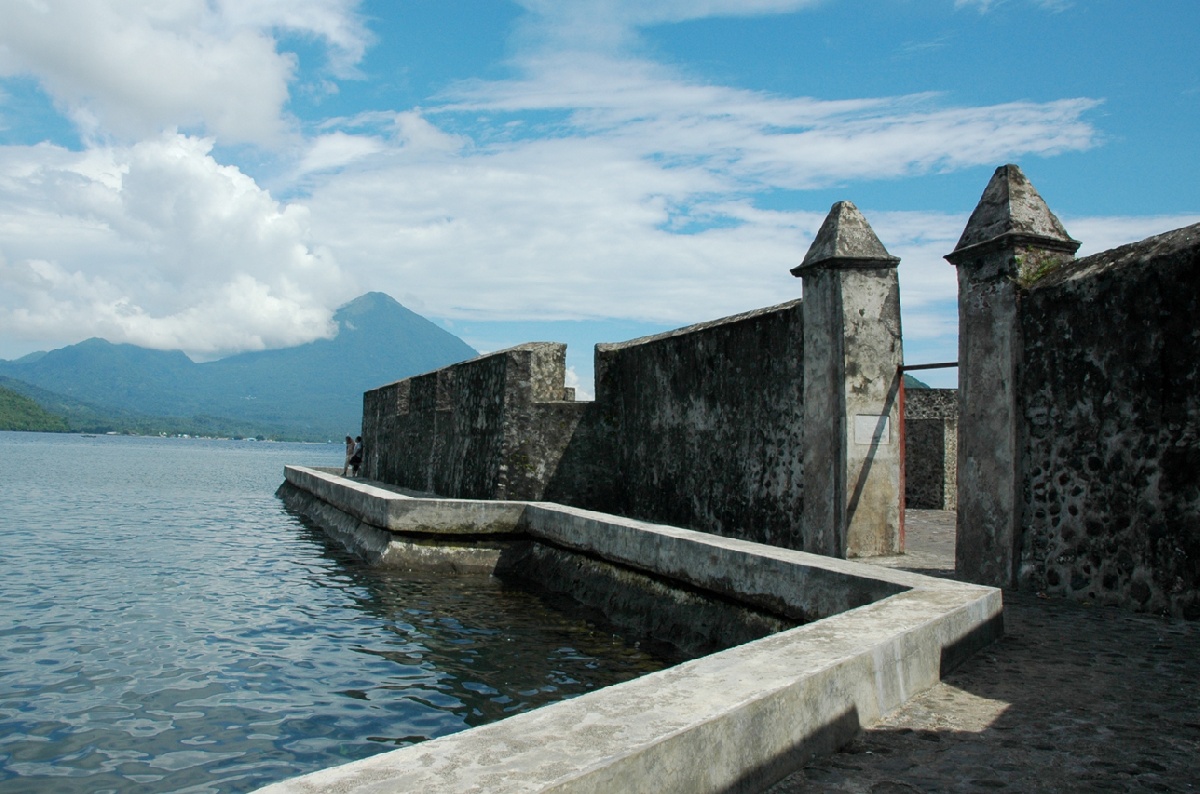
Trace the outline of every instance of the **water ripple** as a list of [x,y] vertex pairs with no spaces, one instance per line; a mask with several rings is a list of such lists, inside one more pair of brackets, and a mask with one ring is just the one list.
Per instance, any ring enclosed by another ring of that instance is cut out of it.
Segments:
[[486,577],[406,578],[362,566],[326,541],[324,535],[286,512],[273,496],[285,463],[339,465],[338,445],[298,445],[0,433],[0,663],[0,792],[234,792],[470,727],[644,673],[665,665],[602,629],[551,608],[537,598]]

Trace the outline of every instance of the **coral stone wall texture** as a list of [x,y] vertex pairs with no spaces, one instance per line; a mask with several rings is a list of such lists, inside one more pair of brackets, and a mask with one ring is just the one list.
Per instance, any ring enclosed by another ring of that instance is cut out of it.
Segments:
[[800,548],[803,489],[803,312],[799,300],[641,340],[597,347],[596,419],[604,424],[607,449],[603,456],[615,480],[604,501],[581,506],[787,547]]
[[[565,345],[535,342],[380,387],[364,395],[365,475],[383,482],[455,498],[542,499],[789,547],[802,547],[804,410],[803,403],[803,314],[800,300],[631,342],[597,347],[597,401],[571,402],[571,390],[564,389]],[[921,500],[909,506],[945,509],[947,493],[952,499],[956,408],[952,390],[910,390],[909,399],[908,488]]]
[[585,406],[567,402],[574,395],[563,387],[565,345],[554,343],[531,343],[370,390],[364,396],[363,436],[366,453],[364,475],[373,479],[413,489],[458,498],[539,499]]
[[1200,224],[1069,263],[1032,285],[1020,302],[1024,355],[1022,382],[1024,433],[1023,533],[1018,574],[1021,587],[1197,619],[1200,615]]

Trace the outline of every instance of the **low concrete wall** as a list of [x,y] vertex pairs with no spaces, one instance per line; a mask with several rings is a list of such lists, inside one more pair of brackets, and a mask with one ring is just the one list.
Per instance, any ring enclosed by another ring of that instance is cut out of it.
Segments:
[[[1001,596],[999,590],[950,581],[544,503],[506,503],[503,508],[521,510],[518,520],[477,503],[436,500],[457,528],[466,516],[478,519],[477,531],[491,531],[488,516],[499,515],[503,531],[516,530],[530,536],[775,610],[823,619],[612,687],[477,728],[268,786],[262,792],[358,792],[377,791],[464,792],[755,792],[802,766],[812,756],[833,751],[861,728],[940,680],[941,674],[1001,632]],[[310,486],[360,513],[393,520],[409,512],[423,515],[431,508],[422,500],[309,469],[287,467],[287,482],[296,489]],[[435,522],[424,519],[407,524],[436,536]]]

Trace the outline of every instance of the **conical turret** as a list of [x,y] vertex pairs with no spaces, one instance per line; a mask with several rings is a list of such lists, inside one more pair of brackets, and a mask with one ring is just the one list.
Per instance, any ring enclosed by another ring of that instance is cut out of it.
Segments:
[[863,215],[851,201],[840,201],[833,205],[817,235],[800,265],[789,272],[798,277],[807,269],[818,267],[894,267],[900,260],[889,254]]
[[900,497],[898,415],[899,368],[903,360],[900,326],[898,258],[890,255],[854,203],[844,201],[834,204],[802,262],[791,274],[803,278],[804,535],[804,550],[839,557],[865,557],[900,552]]
[[950,258],[972,247],[1005,241],[1009,244],[1033,244],[1043,249],[1068,251],[1073,254],[1081,244],[1069,236],[1061,223],[1017,165],[1010,164],[998,167],[986,188]]

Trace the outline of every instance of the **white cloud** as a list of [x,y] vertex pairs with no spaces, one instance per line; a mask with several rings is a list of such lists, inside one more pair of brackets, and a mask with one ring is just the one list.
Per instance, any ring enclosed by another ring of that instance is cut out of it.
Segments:
[[[418,290],[427,309],[438,317],[482,320],[608,318],[668,322],[691,322],[776,303],[800,292],[788,270],[799,262],[824,214],[772,212],[754,208],[754,193],[764,188],[803,189],[947,170],[1090,147],[1097,133],[1083,117],[1096,103],[1089,98],[965,108],[945,107],[934,94],[835,101],[785,97],[698,83],[648,61],[583,56],[528,61],[521,79],[461,84],[446,93],[445,104],[402,115],[388,146],[310,183],[314,231],[371,286],[397,295]],[[940,260],[961,234],[963,219],[949,232],[940,216],[933,223],[944,235],[928,240],[928,227],[911,224],[917,213],[907,213],[895,239],[922,259],[939,263],[909,276],[915,298],[933,304],[953,295],[953,269]],[[474,141],[440,128],[462,129],[460,118],[471,119]],[[347,128],[370,121],[377,127],[391,119],[348,120]]]
[[815,4],[821,0],[657,0],[650,2],[634,0],[517,0],[530,14],[525,21],[523,37],[527,44],[558,50],[580,51],[621,48],[633,41],[639,28],[653,25],[714,17],[743,17],[792,12]]
[[[993,7],[997,7],[1007,4],[1008,0],[955,0],[955,8],[976,7],[980,13],[988,13]],[[1074,0],[1026,0],[1031,4],[1052,12],[1060,12],[1072,6]]]
[[1071,237],[1082,242],[1077,256],[1086,256],[1169,231],[1200,222],[1200,213],[1152,216],[1131,216],[1063,218],[1064,226]]
[[351,135],[339,131],[316,137],[309,145],[299,164],[298,173],[302,174],[339,169],[370,155],[381,151],[384,147],[384,142],[371,136]]
[[353,287],[328,252],[310,241],[308,210],[296,204],[281,205],[237,169],[217,163],[210,154],[211,141],[172,134],[127,148],[96,149],[79,155],[52,146],[0,148],[0,331],[27,339],[61,338],[71,342],[94,335],[156,348],[179,348],[203,358],[231,351],[288,346],[333,333],[329,303],[353,297]]
[[280,28],[326,41],[335,70],[346,74],[361,56],[367,40],[365,29],[354,19],[351,0],[327,0],[297,4],[276,0],[79,0],[9,0],[0,12],[0,76],[32,75],[90,140],[113,135],[129,141],[177,128],[202,129],[229,142],[276,143],[290,128],[283,111],[296,67],[293,56],[276,50],[275,31]]
[[[799,263],[825,212],[783,212],[754,206],[763,189],[801,190],[989,165],[1093,147],[1100,136],[1087,117],[1098,102],[1087,97],[975,107],[950,105],[937,94],[837,100],[786,96],[704,83],[663,65],[623,54],[638,27],[714,15],[777,13],[809,5],[808,0],[677,0],[648,4],[625,0],[567,3],[526,0],[540,44],[519,50],[514,80],[459,82],[422,109],[377,110],[326,121],[306,140],[289,142],[283,205],[244,173],[213,159],[213,138],[156,134],[133,146],[96,147],[77,154],[52,146],[0,149],[0,331],[30,339],[58,334],[62,344],[95,335],[157,347],[182,347],[198,355],[294,344],[328,333],[330,310],[359,291],[378,288],[435,317],[477,320],[619,319],[685,324],[781,302],[801,292],[789,269]],[[347,0],[293,4],[284,0],[71,3],[55,0],[42,7],[79,11],[85,21],[64,21],[62,39],[54,41],[32,5],[8,6],[19,26],[0,29],[0,75],[32,71],[77,118],[131,135],[181,123],[202,126],[218,140],[271,141],[288,129],[282,108],[295,65],[277,51],[274,31],[284,28],[323,40],[339,74],[351,74],[368,41]],[[952,339],[956,326],[954,269],[941,259],[956,243],[967,216],[915,212],[869,213],[884,244],[900,257],[906,333],[912,341]],[[198,66],[150,74],[158,59]],[[97,29],[104,45],[84,41],[88,25]],[[1146,225],[1134,218],[1122,234]],[[1104,224],[1114,237],[1120,221]]]
[[333,73],[339,77],[361,77],[357,67],[367,48],[374,40],[355,10],[361,0],[230,0],[220,0],[215,4],[220,17],[228,28],[267,31],[283,29],[323,40],[329,47],[328,55]]
[[1046,155],[1092,147],[1098,133],[1083,117],[1099,103],[1086,97],[1041,103],[1021,102],[981,107],[944,107],[933,94],[834,101],[786,97],[689,81],[654,63],[596,56],[540,59],[529,62],[527,75],[518,81],[465,83],[450,92],[444,111],[498,112],[559,111],[564,115],[555,128],[543,131],[564,138],[601,138],[624,149],[630,157],[659,158],[666,167],[691,165],[704,168],[744,187],[812,188],[851,179],[890,177],[1004,161],[1020,155]]

